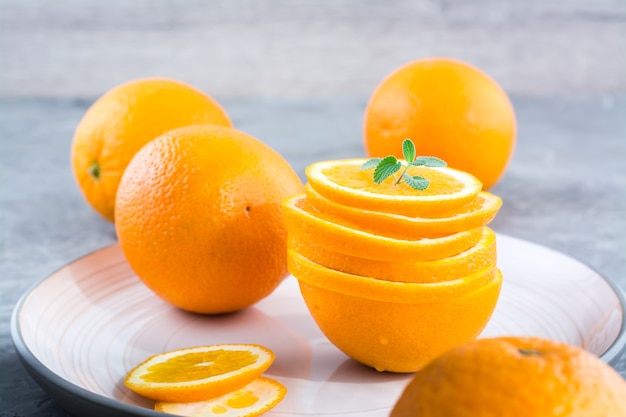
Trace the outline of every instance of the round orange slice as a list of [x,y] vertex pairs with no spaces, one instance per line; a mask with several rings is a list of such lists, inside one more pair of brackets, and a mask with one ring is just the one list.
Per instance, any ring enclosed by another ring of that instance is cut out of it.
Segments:
[[425,216],[442,211],[449,211],[462,206],[473,200],[481,190],[482,184],[477,178],[468,173],[447,167],[432,167],[414,166],[409,168],[407,172],[410,176],[420,176],[430,181],[429,187],[422,191],[415,190],[405,183],[396,184],[392,176],[379,184],[374,183],[371,169],[362,170],[361,167],[368,159],[329,160],[313,163],[306,168],[306,175],[311,185],[318,193],[335,202],[360,209],[414,216]]
[[253,417],[265,413],[278,404],[286,396],[287,389],[277,381],[263,377],[259,377],[242,388],[216,398],[205,401],[186,403],[156,402],[154,408],[155,410],[175,415],[199,417]]
[[128,373],[124,381],[126,386],[140,395],[157,401],[174,402],[187,402],[202,401],[223,395],[243,387],[260,376],[274,362],[275,354],[264,346],[249,344],[220,344],[180,349],[151,356]]
[[333,215],[343,220],[356,224],[361,228],[370,232],[387,236],[418,235],[425,237],[443,236],[478,227],[488,224],[496,215],[502,204],[501,198],[488,192],[479,192],[475,199],[455,210],[433,213],[428,217],[408,216],[361,209],[337,203],[323,196],[314,189],[310,184],[306,184],[306,191],[307,198],[312,207],[322,213]]
[[305,242],[291,237],[288,241],[288,247],[308,259],[327,268],[350,274],[382,280],[398,282],[421,283],[431,283],[454,280],[495,265],[497,257],[496,248],[496,235],[491,229],[485,227],[480,241],[469,249],[453,256],[429,261],[395,260],[389,261],[376,260],[343,254],[325,248],[313,242]]
[[497,279],[501,279],[499,270],[496,265],[454,280],[432,283],[415,283],[393,282],[349,274],[327,268],[312,261],[292,250],[288,250],[288,263],[289,271],[300,283],[324,289],[346,295],[391,303],[435,303],[457,298],[478,290]]
[[349,255],[370,259],[385,260],[410,259],[414,261],[424,261],[438,259],[458,254],[472,247],[481,239],[483,227],[473,229],[438,238],[425,238],[418,236],[411,240],[381,236],[361,230],[356,227],[349,227],[335,222],[311,208],[307,202],[305,193],[287,198],[282,202],[284,218],[291,239],[295,239],[301,242],[313,242],[327,249]]

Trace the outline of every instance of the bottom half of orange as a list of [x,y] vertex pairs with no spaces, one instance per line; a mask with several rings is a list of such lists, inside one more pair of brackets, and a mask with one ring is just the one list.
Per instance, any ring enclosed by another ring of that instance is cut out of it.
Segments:
[[451,348],[476,338],[486,325],[494,310],[501,289],[502,275],[495,265],[459,279],[437,283],[407,283],[391,282],[353,275],[330,269],[315,263],[292,250],[288,258],[290,272],[299,280],[301,293],[312,316],[323,333],[333,344],[353,359],[380,371],[403,372],[413,372],[420,369],[433,359]]

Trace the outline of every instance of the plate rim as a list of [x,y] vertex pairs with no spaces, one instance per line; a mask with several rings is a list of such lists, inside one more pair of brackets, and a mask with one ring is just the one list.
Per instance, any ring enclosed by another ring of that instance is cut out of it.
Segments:
[[[10,328],[12,343],[20,361],[28,373],[48,395],[52,397],[62,408],[73,414],[80,414],[86,412],[85,406],[89,408],[90,415],[97,417],[115,417],[119,416],[156,417],[165,415],[160,412],[133,404],[125,403],[90,391],[65,379],[51,370],[39,360],[25,343],[19,323],[19,317],[27,299],[41,284],[66,267],[80,261],[85,258],[110,249],[120,244],[116,242],[77,257],[73,260],[65,263],[31,285],[20,297],[14,307],[11,315]],[[626,293],[619,285],[598,272],[595,268],[566,253],[545,246],[535,242],[501,233],[496,232],[496,235],[534,245],[565,256],[579,263],[593,272],[609,286],[618,299],[622,312],[622,321],[618,335],[606,351],[598,357],[604,362],[610,365],[615,365],[620,359],[626,347]]]
[[25,343],[19,323],[19,316],[27,299],[39,286],[66,267],[88,257],[107,250],[120,244],[116,242],[77,257],[73,260],[62,265],[33,284],[21,295],[12,312],[10,326],[12,343],[20,361],[29,374],[47,394],[51,396],[61,407],[72,414],[79,415],[86,412],[86,409],[77,405],[82,402],[87,404],[89,413],[95,417],[121,417],[125,416],[152,417],[164,416],[164,413],[132,404],[122,402],[90,391],[71,382],[54,372],[39,360]]

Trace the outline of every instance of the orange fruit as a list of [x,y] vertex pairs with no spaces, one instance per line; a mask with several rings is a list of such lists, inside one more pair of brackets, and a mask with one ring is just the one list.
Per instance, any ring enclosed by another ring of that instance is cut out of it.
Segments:
[[391,213],[409,216],[426,216],[443,211],[449,212],[474,200],[481,190],[482,184],[473,176],[467,173],[446,167],[410,167],[407,172],[411,176],[418,175],[431,181],[429,187],[422,191],[417,191],[406,184],[395,185],[392,177],[379,184],[374,183],[371,170],[364,170],[360,168],[368,159],[356,159],[335,160],[316,162],[306,167],[306,175],[312,188],[319,194],[337,203],[361,209]]
[[269,411],[283,399],[287,391],[283,385],[269,378],[259,377],[244,387],[219,397],[205,401],[186,403],[157,402],[154,407],[156,411],[160,411],[174,415],[200,417],[254,417]]
[[380,371],[403,372],[415,372],[451,348],[474,339],[478,336],[492,315],[500,290],[502,278],[499,270],[493,267],[456,280],[437,283],[409,283],[391,282],[348,274],[323,267],[290,250],[289,255],[289,269],[298,280],[301,292],[310,313],[320,329],[331,342],[350,357]]
[[372,94],[366,107],[364,119],[364,143],[367,155],[374,157],[383,157],[389,155],[401,156],[401,142],[408,137],[414,142],[419,155],[435,156],[445,160],[450,167],[471,173],[481,181],[486,189],[492,187],[505,171],[513,152],[516,139],[516,120],[513,107],[507,95],[499,84],[478,68],[457,60],[446,58],[424,58],[410,63],[396,70],[381,82]]
[[495,265],[491,265],[484,269],[456,279],[432,283],[395,282],[345,273],[325,267],[310,260],[290,248],[288,260],[290,269],[295,277],[301,282],[334,291],[344,294],[381,301],[387,301],[397,303],[407,303],[444,301],[466,295],[469,292],[476,290],[493,281],[496,274]]
[[351,227],[331,216],[320,213],[309,206],[305,194],[291,196],[283,202],[283,207],[285,223],[292,238],[302,242],[312,242],[336,252],[359,257],[386,261],[401,258],[411,259],[415,261],[424,261],[442,258],[458,254],[468,249],[474,245],[481,239],[483,227],[479,227],[471,230],[436,238],[423,238],[419,236],[408,238],[391,237],[374,234],[361,230],[355,224]]
[[246,344],[221,344],[180,349],[151,356],[127,373],[124,384],[133,391],[147,398],[169,402],[191,402],[207,400],[232,392],[245,386],[257,378],[273,363],[275,356],[272,351],[260,345]]
[[166,301],[182,309],[200,313],[222,313],[240,310],[269,295],[287,274],[286,251],[287,234],[281,210],[281,201],[290,195],[302,193],[304,188],[297,174],[279,154],[257,139],[233,128],[205,125],[182,127],[169,132],[148,143],[134,157],[124,172],[117,194],[115,225],[121,247],[130,266],[144,283]]
[[485,226],[496,214],[501,204],[499,197],[481,191],[482,183],[471,174],[443,166],[445,162],[431,158],[417,158],[410,139],[402,142],[402,161],[392,156],[380,160],[350,159],[317,162],[306,168],[308,182],[304,194],[291,196],[282,202],[288,233],[288,269],[299,282],[300,290],[309,311],[320,329],[332,344],[357,361],[381,371],[415,372],[448,349],[476,338],[488,322],[496,305],[502,282],[502,275],[497,267],[495,234]]
[[590,353],[580,348],[562,343],[539,338],[511,337],[478,340],[453,349],[433,361],[413,377],[392,410],[391,417],[465,417],[476,416],[489,417],[512,416],[572,417],[626,417],[626,381],[612,368]]
[[114,221],[115,196],[123,172],[135,153],[151,140],[172,129],[193,124],[212,124],[224,126],[232,126],[229,117],[216,101],[204,93],[191,86],[178,81],[161,78],[149,78],[130,81],[112,89],[99,98],[87,111],[76,128],[71,148],[71,155],[73,174],[86,200],[97,212],[110,221]]
[[362,230],[388,236],[408,236],[437,237],[475,228],[488,224],[496,215],[502,204],[501,198],[490,193],[481,191],[475,199],[455,210],[433,213],[428,217],[405,216],[396,214],[356,208],[337,203],[322,196],[309,183],[305,187],[307,200],[312,207],[321,213],[331,215],[339,219],[338,222],[348,222],[358,225]]
[[458,279],[477,271],[496,265],[496,237],[491,229],[484,227],[481,240],[472,247],[456,255],[429,261],[416,261],[412,259],[383,261],[348,255],[336,252],[325,248],[312,241],[302,241],[292,237],[288,237],[288,248],[292,249],[310,260],[325,267],[350,274],[390,281],[401,282],[418,282],[422,283],[435,282]]

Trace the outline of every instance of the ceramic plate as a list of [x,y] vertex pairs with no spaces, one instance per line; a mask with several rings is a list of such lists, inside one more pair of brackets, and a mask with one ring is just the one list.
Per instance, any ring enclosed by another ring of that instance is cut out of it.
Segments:
[[[186,313],[167,305],[145,288],[128,266],[118,245],[113,245],[82,258],[64,267],[41,282],[24,295],[14,310],[12,321],[12,335],[19,357],[33,377],[67,410],[78,415],[103,416],[163,416],[151,409],[153,403],[135,395],[123,386],[122,379],[130,369],[150,355],[178,348],[215,343],[259,343],[276,352],[276,360],[266,375],[283,383],[289,389],[286,398],[270,412],[267,416],[387,416],[411,375],[379,373],[352,361],[334,347],[319,331],[301,299],[296,280],[292,277],[287,278],[270,297],[239,313],[212,317]],[[617,360],[626,340],[623,293],[594,271],[577,261],[553,250],[504,235],[498,235],[499,266],[505,276],[501,295],[494,314],[481,337],[504,335],[536,335],[581,346],[611,363]]]

